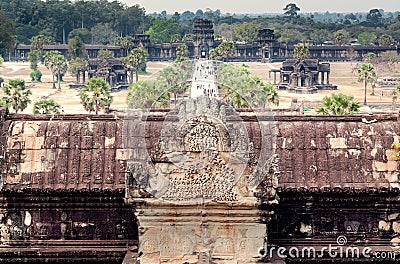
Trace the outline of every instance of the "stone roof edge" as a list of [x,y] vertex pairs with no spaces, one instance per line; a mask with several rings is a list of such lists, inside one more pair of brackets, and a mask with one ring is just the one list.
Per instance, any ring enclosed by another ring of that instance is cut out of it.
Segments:
[[379,194],[389,193],[392,194],[400,194],[400,187],[378,186],[368,186],[363,188],[359,187],[337,186],[312,187],[303,186],[301,187],[283,187],[279,186],[277,189],[278,197],[280,193],[287,193],[318,194],[326,194],[330,193],[335,194],[374,194],[372,193]]
[[[336,122],[363,122],[367,124],[382,121],[399,121],[399,114],[368,114],[346,115],[341,116],[333,115],[274,115],[271,113],[252,115],[250,111],[236,109],[240,116],[245,121],[257,121],[270,120],[285,122],[300,122],[313,121]],[[46,115],[18,114],[8,114],[5,118],[5,120],[18,121],[109,121],[124,120],[124,112],[117,112],[112,114],[101,114],[97,115],[93,114],[68,114]],[[162,121],[169,112],[164,109],[152,109],[145,114],[147,120],[155,121],[159,120]]]
[[123,115],[103,114],[98,115],[92,114],[66,114],[46,115],[42,115],[22,114],[8,114],[5,120],[18,121],[106,121],[123,119]]

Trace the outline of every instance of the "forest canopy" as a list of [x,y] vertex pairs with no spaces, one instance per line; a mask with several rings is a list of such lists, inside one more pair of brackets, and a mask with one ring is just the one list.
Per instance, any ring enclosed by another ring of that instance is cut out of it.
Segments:
[[239,42],[251,42],[257,40],[257,31],[261,28],[269,28],[274,30],[278,41],[289,43],[307,43],[317,45],[327,41],[345,45],[354,39],[360,39],[363,45],[373,43],[378,45],[382,36],[394,42],[400,42],[400,12],[386,12],[380,9],[373,9],[366,13],[301,13],[301,6],[282,6],[282,14],[268,14],[267,6],[264,14],[222,14],[220,10],[204,10],[177,12],[170,14],[166,12],[146,14],[145,8],[138,5],[128,6],[118,1],[100,0],[96,1],[82,0],[73,1],[65,0],[0,0],[0,53],[3,54],[15,44],[30,44],[32,37],[39,35],[51,36],[58,43],[67,43],[69,39],[79,36],[86,44],[114,44],[116,37],[132,36],[136,34],[149,34],[153,42],[174,42],[185,39],[185,35],[191,34],[194,18],[201,18],[209,19],[213,21],[216,36],[223,40]]

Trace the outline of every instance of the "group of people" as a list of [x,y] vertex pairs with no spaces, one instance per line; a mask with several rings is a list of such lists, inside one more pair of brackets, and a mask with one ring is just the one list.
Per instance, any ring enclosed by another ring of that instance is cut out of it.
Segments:
[[200,96],[205,95],[209,97],[217,97],[217,87],[215,83],[213,63],[209,61],[196,61],[195,71],[194,72],[193,79],[191,96],[194,98]]
[[209,77],[212,77],[213,79],[213,68],[209,66],[211,65],[199,64],[201,65],[197,65],[196,70],[199,75],[197,79],[196,77],[198,76],[195,76],[195,80],[200,79],[208,80]]

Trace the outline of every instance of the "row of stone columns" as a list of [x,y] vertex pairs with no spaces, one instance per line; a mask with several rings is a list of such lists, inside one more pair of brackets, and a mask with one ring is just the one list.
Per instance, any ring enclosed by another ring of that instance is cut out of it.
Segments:
[[[328,72],[319,72],[318,80],[319,78],[320,80],[320,84],[324,85],[325,84],[329,85],[330,83],[330,73]],[[280,71],[270,71],[269,74],[270,79],[271,77],[271,72],[273,72],[274,75],[273,80],[273,84],[276,85],[277,77],[277,73],[281,74],[280,75],[280,82],[283,82],[282,78],[283,76]],[[326,76],[326,84],[325,81],[325,74]]]

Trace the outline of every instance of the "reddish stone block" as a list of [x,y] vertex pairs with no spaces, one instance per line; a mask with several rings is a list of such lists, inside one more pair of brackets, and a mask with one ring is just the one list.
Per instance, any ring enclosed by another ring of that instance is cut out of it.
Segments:
[[324,137],[329,136],[329,135],[333,137],[337,137],[337,132],[336,123],[332,122],[325,122],[325,133],[319,133],[319,137]]
[[46,134],[46,133],[48,122],[40,122],[38,130],[36,134],[36,136],[40,137],[44,137]]
[[53,149],[58,148],[58,136],[49,136],[45,138],[45,143],[44,145],[46,149]]
[[59,136],[59,129],[58,129],[61,124],[62,126],[62,123],[56,122],[48,122],[47,130],[46,133],[46,137]]
[[107,122],[104,124],[105,128],[104,126],[105,131],[104,129],[105,134],[104,135],[109,138],[114,137],[115,137],[116,133],[116,122]]
[[324,137],[318,137],[314,139],[316,140],[315,141],[317,149],[319,149],[324,150],[328,148],[328,142],[327,144],[328,138]]
[[336,124],[337,137],[343,137],[347,138],[349,134],[349,132],[346,122],[341,122]]
[[93,148],[95,149],[100,148],[104,149],[105,147],[105,136],[94,136],[93,139]]
[[295,148],[303,150],[305,149],[305,137],[301,136],[294,136],[292,139],[293,144],[293,148]]
[[93,137],[91,136],[82,136],[81,139],[81,149],[86,149],[84,150],[91,149],[93,148]]

